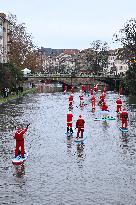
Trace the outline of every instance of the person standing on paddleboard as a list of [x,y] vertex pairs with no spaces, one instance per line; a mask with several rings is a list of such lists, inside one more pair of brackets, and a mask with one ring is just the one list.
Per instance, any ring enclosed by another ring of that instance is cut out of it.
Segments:
[[105,96],[106,97],[104,93],[102,92],[101,96],[100,94],[100,99],[98,103],[99,106],[100,104],[100,107],[105,100]]
[[117,113],[121,112],[122,102],[122,101],[119,96],[116,101],[117,107],[116,111]]
[[92,109],[95,109],[96,103],[96,97],[93,95],[91,98],[92,105]]
[[69,97],[69,109],[72,109],[73,107],[73,95],[72,93]]
[[120,113],[120,117],[122,122],[122,129],[127,129],[128,123],[128,113],[126,109],[127,108],[124,108],[121,114]]
[[96,86],[95,84],[93,90],[96,92],[98,92],[98,83]]
[[72,125],[72,121],[73,115],[71,111],[70,110],[67,114],[67,134],[70,130],[71,135],[73,132]]
[[82,90],[80,90],[80,94],[81,93],[79,97],[80,99],[80,107],[83,107],[84,102],[84,98]]
[[[15,133],[14,138],[16,141],[15,156],[16,158],[18,155],[20,150],[21,152],[21,155],[23,159],[24,157],[25,150],[24,147],[24,139],[23,135],[26,133],[28,128],[30,124],[29,123],[25,129],[21,129],[23,128],[20,126],[18,126],[17,131]],[[20,149],[21,147],[21,150]]]
[[78,129],[77,134],[77,138],[76,136],[77,140],[79,137],[80,132],[81,133],[81,137],[79,138],[83,138],[84,126],[85,122],[82,116],[80,114],[79,117],[76,123],[76,128]]

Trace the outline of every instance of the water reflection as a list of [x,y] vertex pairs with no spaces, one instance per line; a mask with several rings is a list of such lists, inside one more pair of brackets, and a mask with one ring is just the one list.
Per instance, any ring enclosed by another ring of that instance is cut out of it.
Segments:
[[107,121],[102,121],[102,125],[104,129],[104,130],[108,129],[109,125]]
[[77,156],[77,160],[78,168],[81,168],[79,169],[83,168],[84,164],[84,161],[86,156],[84,152],[85,145],[82,141],[82,143],[80,143],[76,145],[77,151],[76,150]]
[[24,177],[25,173],[25,165],[23,164],[19,165],[14,165],[15,171],[13,175],[14,176],[18,177],[16,178],[20,178]]
[[83,160],[84,156],[84,151],[83,153],[85,146],[86,145],[82,142],[83,143],[78,143],[77,146],[77,156],[78,158],[82,158]]
[[73,141],[71,136],[69,137],[67,137],[67,152],[68,156],[71,156],[72,150],[72,143]]
[[122,135],[120,137],[121,143],[120,147],[125,148],[123,147],[128,148],[128,142],[129,142],[128,138],[128,134],[124,132],[122,132]]

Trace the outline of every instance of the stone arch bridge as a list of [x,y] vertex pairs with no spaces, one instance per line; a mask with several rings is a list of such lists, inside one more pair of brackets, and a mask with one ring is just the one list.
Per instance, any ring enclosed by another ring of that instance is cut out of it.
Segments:
[[40,81],[52,83],[54,82],[61,83],[64,87],[64,85],[71,86],[76,86],[74,87],[81,85],[92,85],[92,86],[97,83],[100,84],[105,84],[109,85],[109,89],[112,90],[116,89],[117,90],[119,89],[121,82],[123,79],[122,77],[114,76],[106,76],[88,75],[82,75],[60,74],[26,74],[28,75],[24,75],[24,78],[30,82],[34,82],[35,83]]

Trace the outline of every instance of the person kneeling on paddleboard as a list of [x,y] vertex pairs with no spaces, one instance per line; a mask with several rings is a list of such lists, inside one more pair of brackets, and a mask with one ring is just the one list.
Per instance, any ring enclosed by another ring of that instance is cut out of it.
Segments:
[[83,138],[84,126],[85,122],[81,115],[79,115],[79,117],[76,123],[76,128],[78,129],[77,133],[77,137],[75,138],[79,138],[80,131],[81,133],[81,138]]
[[107,107],[106,102],[103,102],[101,108],[102,111],[109,111],[108,109],[108,105]]
[[[17,157],[20,151],[21,151],[21,155],[23,159],[24,157],[25,150],[24,147],[24,137],[23,136],[26,132],[30,124],[29,123],[25,129],[20,128],[22,127],[20,126],[18,126],[17,131],[15,133],[14,138],[16,141],[15,156],[16,157]],[[21,147],[21,150],[20,149]]]
[[109,113],[108,107],[106,103],[107,102],[103,102],[101,108],[101,109],[103,113],[103,118],[107,118],[108,116],[108,111]]

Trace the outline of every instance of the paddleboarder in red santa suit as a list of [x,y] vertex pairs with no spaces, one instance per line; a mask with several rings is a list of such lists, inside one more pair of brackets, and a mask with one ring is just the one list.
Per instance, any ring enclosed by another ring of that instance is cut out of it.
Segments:
[[18,126],[17,131],[15,133],[14,138],[16,141],[15,156],[16,158],[21,150],[21,155],[23,159],[24,157],[25,150],[24,147],[24,135],[27,131],[30,124],[29,123],[25,129],[21,129],[23,128],[20,126]]
[[76,123],[76,128],[78,129],[77,134],[77,138],[76,136],[77,140],[79,137],[80,132],[81,133],[81,137],[79,138],[83,138],[84,126],[85,122],[82,116],[80,114],[79,117]]

